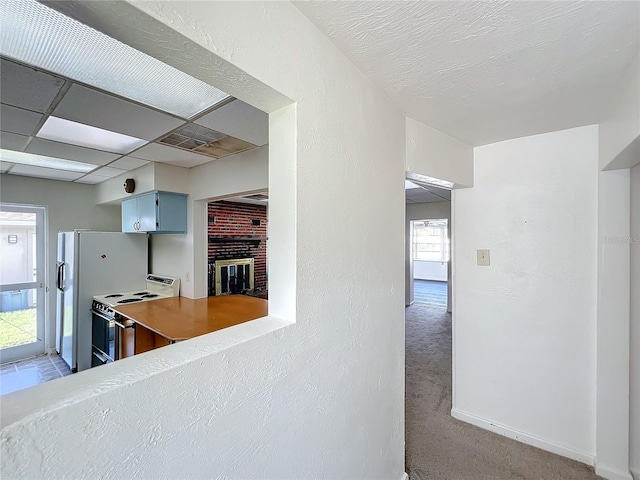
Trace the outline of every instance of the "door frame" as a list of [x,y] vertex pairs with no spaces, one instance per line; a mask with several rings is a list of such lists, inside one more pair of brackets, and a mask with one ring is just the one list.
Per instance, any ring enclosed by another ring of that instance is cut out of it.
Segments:
[[8,284],[0,284],[0,292],[19,290],[34,289],[36,293],[36,342],[0,349],[0,363],[6,363],[45,353],[47,325],[46,285],[47,271],[46,253],[47,241],[47,210],[45,206],[27,205],[20,204],[0,203],[0,211],[36,213],[36,278],[31,282]]

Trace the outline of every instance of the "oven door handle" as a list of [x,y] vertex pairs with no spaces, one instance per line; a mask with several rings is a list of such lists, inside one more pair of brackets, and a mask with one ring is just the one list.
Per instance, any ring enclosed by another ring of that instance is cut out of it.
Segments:
[[98,311],[94,309],[89,310],[95,315],[109,322],[113,322],[117,323],[114,319],[109,317]]
[[92,308],[90,311],[97,316],[109,322],[112,322],[117,326],[123,329],[128,328],[133,328],[133,324],[128,326],[120,322],[119,322],[113,318],[111,318],[96,310]]
[[96,349],[91,353],[96,357],[100,360],[100,361],[104,363],[104,364],[109,363],[110,359],[112,362],[113,360],[102,352],[97,349]]

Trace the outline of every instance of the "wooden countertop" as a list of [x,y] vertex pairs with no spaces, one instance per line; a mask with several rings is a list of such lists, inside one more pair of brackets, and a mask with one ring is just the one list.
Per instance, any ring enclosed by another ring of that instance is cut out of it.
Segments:
[[116,311],[154,332],[172,341],[184,340],[266,316],[268,312],[268,301],[244,295],[226,295],[216,296],[200,299],[192,299],[184,297],[175,297],[158,300],[142,302],[113,307]]

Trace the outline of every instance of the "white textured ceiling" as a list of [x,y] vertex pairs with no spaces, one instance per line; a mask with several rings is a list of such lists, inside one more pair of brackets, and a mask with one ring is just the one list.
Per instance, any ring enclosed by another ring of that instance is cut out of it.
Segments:
[[295,2],[297,7],[402,108],[405,114],[472,145],[480,145],[517,137],[600,122],[606,113],[608,99],[638,51],[640,16],[640,2],[516,1],[467,2],[393,1]]

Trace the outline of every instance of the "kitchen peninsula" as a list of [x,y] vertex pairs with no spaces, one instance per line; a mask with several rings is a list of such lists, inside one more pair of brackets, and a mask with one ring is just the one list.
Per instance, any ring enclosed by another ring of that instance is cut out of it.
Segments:
[[[115,306],[114,310],[135,322],[135,349],[132,353],[137,354],[177,342],[209,333],[266,316],[268,312],[268,301],[244,295],[226,295],[224,296],[215,296],[199,299],[192,299],[184,297],[175,297],[133,304]],[[134,350],[128,347],[129,351]]]

